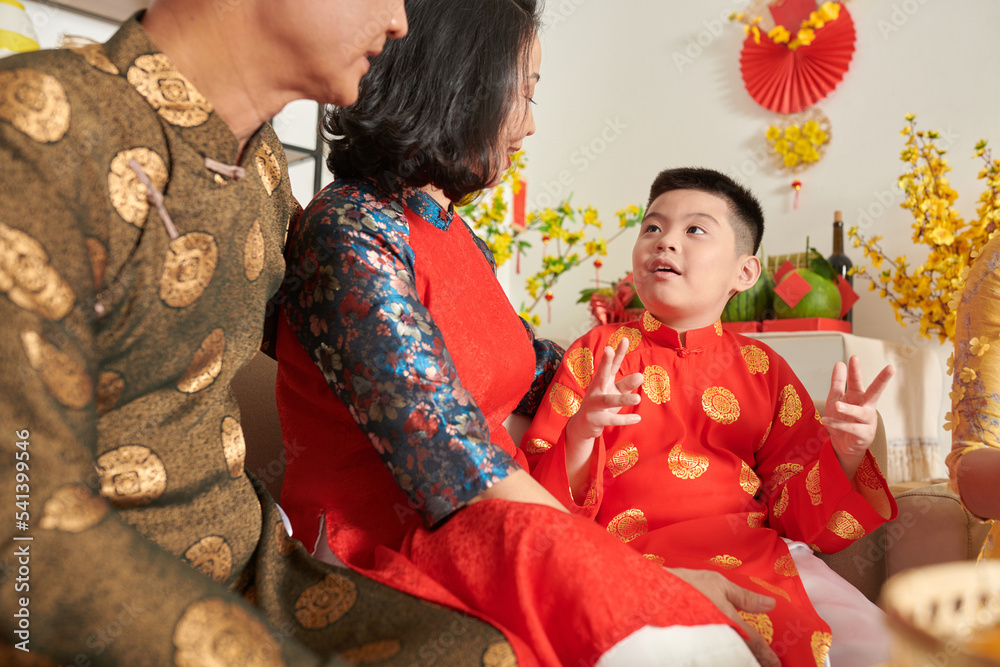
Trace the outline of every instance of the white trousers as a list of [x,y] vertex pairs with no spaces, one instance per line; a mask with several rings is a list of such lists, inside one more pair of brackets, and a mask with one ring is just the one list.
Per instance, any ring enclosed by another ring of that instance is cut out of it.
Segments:
[[725,625],[644,627],[630,635],[610,649],[596,662],[596,667],[760,667],[758,663],[743,640],[735,630]]
[[805,589],[816,612],[831,627],[832,641],[827,663],[832,667],[869,667],[889,662],[891,640],[884,613],[853,586],[832,570],[803,543],[785,539]]

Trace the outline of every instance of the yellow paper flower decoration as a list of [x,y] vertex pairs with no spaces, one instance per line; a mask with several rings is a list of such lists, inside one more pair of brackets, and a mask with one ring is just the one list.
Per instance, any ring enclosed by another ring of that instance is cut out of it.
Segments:
[[819,108],[811,108],[797,114],[785,116],[783,121],[770,126],[765,133],[765,137],[771,150],[774,163],[776,167],[797,173],[807,168],[821,159],[830,140],[830,120]]

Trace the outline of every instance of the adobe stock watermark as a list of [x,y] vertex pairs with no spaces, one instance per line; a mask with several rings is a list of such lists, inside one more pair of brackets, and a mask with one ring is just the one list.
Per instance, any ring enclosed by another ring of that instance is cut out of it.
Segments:
[[609,146],[616,142],[629,127],[618,115],[613,118],[606,118],[602,129],[588,142],[580,144],[570,157],[570,163],[576,170],[564,169],[560,170],[555,179],[544,183],[538,188],[543,191],[531,201],[528,210],[549,208],[565,199],[570,193],[570,189],[577,175],[582,174],[608,150]]
[[[859,206],[855,220],[855,225],[859,231],[869,230],[874,224],[888,212],[905,200],[905,194],[897,184],[883,190],[875,190],[872,194],[872,199],[869,204]],[[937,132],[937,139],[941,148],[949,149],[962,137],[950,128],[942,132]]]
[[551,0],[546,5],[542,18],[542,23],[545,27],[550,29],[560,24],[567,22],[572,15],[583,5],[588,1],[586,0],[559,0],[558,2]]
[[688,66],[693,65],[716,40],[721,37],[730,22],[730,17],[733,13],[744,9],[751,4],[750,0],[735,0],[730,9],[723,10],[719,13],[717,18],[706,19],[702,21],[703,28],[693,35],[682,50],[674,50],[671,54],[671,58],[679,73],[683,73]]
[[927,4],[929,0],[904,0],[903,2],[893,4],[888,19],[879,19],[877,23],[878,28],[883,40],[887,40],[894,34],[900,31],[919,11],[922,6]]

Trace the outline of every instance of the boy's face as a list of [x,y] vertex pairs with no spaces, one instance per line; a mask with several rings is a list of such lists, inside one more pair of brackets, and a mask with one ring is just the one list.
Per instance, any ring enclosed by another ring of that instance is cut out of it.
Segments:
[[753,286],[761,272],[759,262],[755,257],[738,252],[728,203],[718,196],[695,190],[675,190],[663,194],[651,204],[642,223],[633,251],[633,270],[636,290],[645,307],[658,319],[673,328],[682,331],[709,326],[718,320],[731,295]]

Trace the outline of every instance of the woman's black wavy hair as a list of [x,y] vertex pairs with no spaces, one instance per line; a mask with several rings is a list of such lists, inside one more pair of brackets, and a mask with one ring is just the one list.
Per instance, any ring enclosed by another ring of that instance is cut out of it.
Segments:
[[512,100],[522,99],[518,88],[527,74],[531,48],[541,22],[542,0],[406,0],[409,34],[401,40],[390,40],[361,81],[359,100],[349,108],[329,107],[323,122],[323,138],[329,144],[328,166],[336,178],[373,178],[391,192],[403,186],[420,187],[431,184],[455,202],[495,181],[504,167],[506,146],[498,146],[499,135],[511,110]]

